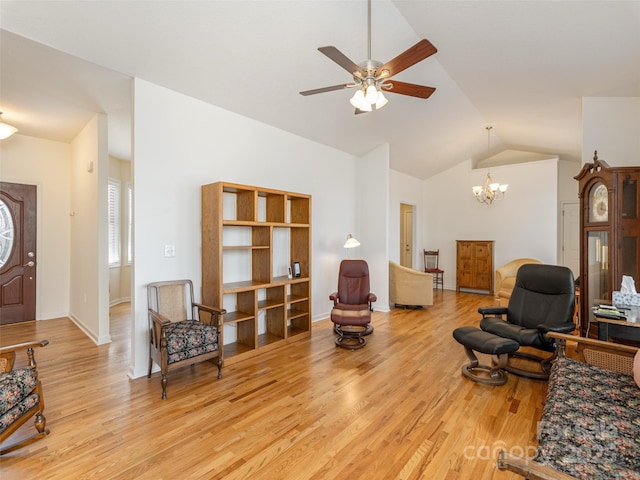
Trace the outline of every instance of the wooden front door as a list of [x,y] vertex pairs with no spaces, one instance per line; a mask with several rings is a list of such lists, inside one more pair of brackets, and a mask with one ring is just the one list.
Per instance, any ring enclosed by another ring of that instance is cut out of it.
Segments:
[[35,319],[36,291],[36,186],[0,182],[0,324],[16,323]]

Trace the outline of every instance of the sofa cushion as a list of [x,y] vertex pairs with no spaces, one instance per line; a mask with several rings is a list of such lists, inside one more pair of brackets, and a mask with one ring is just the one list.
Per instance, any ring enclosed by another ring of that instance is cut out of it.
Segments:
[[194,320],[185,320],[178,322],[172,323],[163,327],[166,331],[168,360],[169,364],[200,355],[218,350],[218,334],[217,327]]
[[39,395],[35,393],[32,393],[25,398],[12,408],[0,416],[0,434],[4,431],[26,412],[39,403]]
[[37,374],[34,368],[28,367],[24,367],[0,374],[0,416],[6,413],[19,403],[33,391],[37,383]]
[[609,371],[560,356],[554,363],[549,381],[548,393],[538,430],[539,444],[536,460],[579,479],[606,479],[613,478],[640,479],[640,391],[635,384],[632,376]]

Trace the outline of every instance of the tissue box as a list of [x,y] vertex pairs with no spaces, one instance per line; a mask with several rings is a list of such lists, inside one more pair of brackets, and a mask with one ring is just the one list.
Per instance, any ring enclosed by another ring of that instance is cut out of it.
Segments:
[[640,294],[636,293],[622,293],[618,291],[614,291],[613,294],[613,302],[612,302],[614,306],[640,306]]

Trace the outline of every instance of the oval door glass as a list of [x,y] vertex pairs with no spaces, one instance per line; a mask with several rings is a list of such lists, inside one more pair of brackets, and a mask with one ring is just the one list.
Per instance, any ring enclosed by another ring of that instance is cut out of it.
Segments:
[[12,251],[14,240],[14,225],[12,217],[7,204],[0,198],[0,269],[5,265]]

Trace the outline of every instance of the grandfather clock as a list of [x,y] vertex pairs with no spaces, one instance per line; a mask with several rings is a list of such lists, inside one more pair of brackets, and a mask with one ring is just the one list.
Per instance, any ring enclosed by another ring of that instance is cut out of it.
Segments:
[[626,167],[609,167],[606,162],[598,159],[596,150],[592,163],[586,163],[575,178],[579,183],[579,193],[581,212],[580,274],[582,335],[588,337],[588,327],[593,319],[592,306],[598,303],[611,303],[612,291],[619,290],[623,275],[633,276],[640,288],[640,190],[637,183],[640,178],[640,166]]

